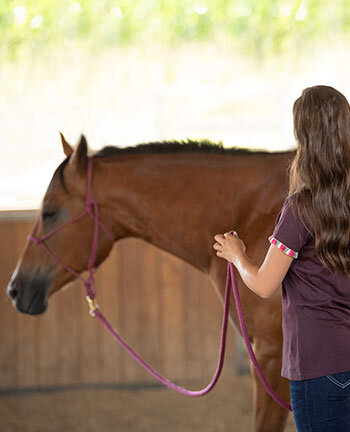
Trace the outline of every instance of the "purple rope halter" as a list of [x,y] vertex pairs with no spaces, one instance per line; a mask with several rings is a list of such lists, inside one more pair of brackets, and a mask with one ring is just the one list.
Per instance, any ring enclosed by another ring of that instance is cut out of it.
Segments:
[[[251,359],[258,375],[269,394],[285,409],[292,411],[291,406],[282,400],[276,395],[267,382],[259,366],[251,346],[244,321],[234,267],[232,263],[227,262],[227,275],[224,299],[224,308],[221,333],[220,344],[219,357],[216,370],[209,384],[204,388],[198,391],[188,390],[174,383],[163,376],[140,357],[111,326],[100,310],[96,300],[96,294],[94,274],[95,272],[95,262],[98,244],[99,227],[101,227],[107,236],[114,242],[114,237],[99,220],[98,206],[96,201],[92,198],[92,171],[93,159],[89,156],[87,171],[87,191],[84,211],[75,217],[39,238],[29,235],[28,240],[42,247],[53,259],[84,284],[86,292],[86,299],[89,305],[89,314],[93,317],[97,317],[103,325],[126,351],[146,370],[163,384],[168,387],[178,392],[190,397],[202,396],[208,393],[215,385],[219,378],[223,367],[226,344],[230,297],[230,284],[232,284],[239,320],[243,336]],[[49,249],[44,242],[49,238],[67,226],[79,220],[87,214],[94,219],[94,230],[91,251],[88,263],[88,269],[89,277],[85,279],[73,269],[66,264]]]

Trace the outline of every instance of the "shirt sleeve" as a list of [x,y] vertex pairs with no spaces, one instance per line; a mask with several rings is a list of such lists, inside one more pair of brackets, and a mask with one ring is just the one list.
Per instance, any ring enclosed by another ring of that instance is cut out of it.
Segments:
[[287,197],[285,200],[281,210],[277,216],[273,233],[268,239],[270,243],[274,245],[290,256],[296,259],[298,257],[300,249],[304,246],[308,239],[309,233],[298,216],[297,210],[294,206],[294,201],[291,197]]

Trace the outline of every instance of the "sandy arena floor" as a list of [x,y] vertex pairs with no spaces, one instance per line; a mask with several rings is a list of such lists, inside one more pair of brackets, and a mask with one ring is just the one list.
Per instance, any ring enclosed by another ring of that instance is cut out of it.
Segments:
[[[80,390],[71,390],[20,394],[0,395],[0,404],[1,432],[125,432],[142,432],[147,431],[158,432],[190,432],[194,431],[209,432],[252,432],[252,398],[250,377],[246,375],[227,380],[223,377],[211,393],[203,397],[191,399],[164,388],[140,390],[90,389]],[[286,432],[295,432],[293,420],[290,413]]]

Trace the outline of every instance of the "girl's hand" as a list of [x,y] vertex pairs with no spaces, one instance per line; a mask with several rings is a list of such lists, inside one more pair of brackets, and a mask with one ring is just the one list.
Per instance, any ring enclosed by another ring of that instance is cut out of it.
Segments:
[[217,250],[216,255],[225,259],[230,262],[234,264],[237,257],[245,252],[246,248],[243,241],[239,238],[237,232],[233,230],[233,235],[228,232],[224,234],[218,234],[214,236],[216,242],[212,247]]

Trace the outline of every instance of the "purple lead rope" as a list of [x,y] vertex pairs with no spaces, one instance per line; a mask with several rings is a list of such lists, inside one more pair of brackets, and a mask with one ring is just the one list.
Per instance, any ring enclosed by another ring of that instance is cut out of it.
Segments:
[[166,386],[184,395],[193,397],[205,395],[213,388],[218,380],[222,370],[224,362],[225,349],[229,309],[230,294],[228,280],[227,278],[225,293],[225,299],[223,316],[220,347],[219,358],[216,370],[210,383],[204,388],[198,391],[190,390],[184,388],[167,379],[142,359],[122,338],[111,326],[101,312],[97,309],[94,311],[95,315],[100,321],[106,329],[110,331],[113,336],[126,351],[147,371]]
[[249,339],[244,320],[238,287],[236,278],[234,265],[230,262],[227,263],[229,272],[227,276],[228,281],[230,279],[229,284],[231,281],[235,302],[237,311],[240,325],[245,343],[251,360],[258,375],[266,390],[277,403],[287,410],[292,411],[291,405],[286,402],[279,397],[273,390],[268,383],[266,379],[261,370],[251,345]]
[[[92,170],[93,160],[90,156],[88,159],[87,178],[87,192],[85,205],[85,209],[82,213],[65,223],[39,238],[29,235],[28,240],[40,246],[58,263],[74,276],[82,281],[86,290],[86,298],[90,308],[89,312],[91,316],[96,317],[113,336],[117,341],[141,366],[162,383],[168,387],[178,392],[190,397],[202,396],[208,393],[216,384],[223,368],[225,351],[230,299],[230,283],[232,286],[239,320],[244,340],[247,347],[250,358],[258,375],[267,391],[277,403],[287,410],[292,411],[291,406],[287,403],[279,398],[277,394],[273,391],[267,382],[259,366],[250,343],[247,331],[245,326],[235,272],[233,264],[229,262],[227,264],[227,275],[224,302],[224,308],[222,324],[219,358],[216,370],[210,383],[204,389],[195,391],[186,389],[176,384],[164,377],[141,358],[124,340],[112,327],[99,309],[95,299],[96,295],[94,275],[95,270],[94,268],[98,244],[99,226],[109,237],[113,243],[115,238],[99,220],[98,206],[92,195]],[[53,235],[60,231],[68,225],[81,219],[86,213],[94,219],[94,227],[91,251],[88,263],[89,278],[85,280],[79,273],[63,262],[44,242]]]
[[219,357],[217,368],[210,383],[204,389],[196,391],[186,389],[174,383],[163,376],[143,360],[122,338],[112,327],[100,311],[97,309],[93,312],[107,330],[109,330],[114,337],[123,348],[147,371],[166,386],[184,395],[193,397],[202,396],[208,393],[214,387],[220,376],[224,362],[227,329],[230,297],[229,285],[234,281],[232,286],[240,324],[244,340],[251,360],[259,377],[267,391],[277,403],[287,410],[292,411],[291,405],[281,399],[271,388],[265,378],[260,368],[250,343],[243,317],[242,309],[235,274],[234,264],[227,262],[227,277],[226,281],[224,306]]

